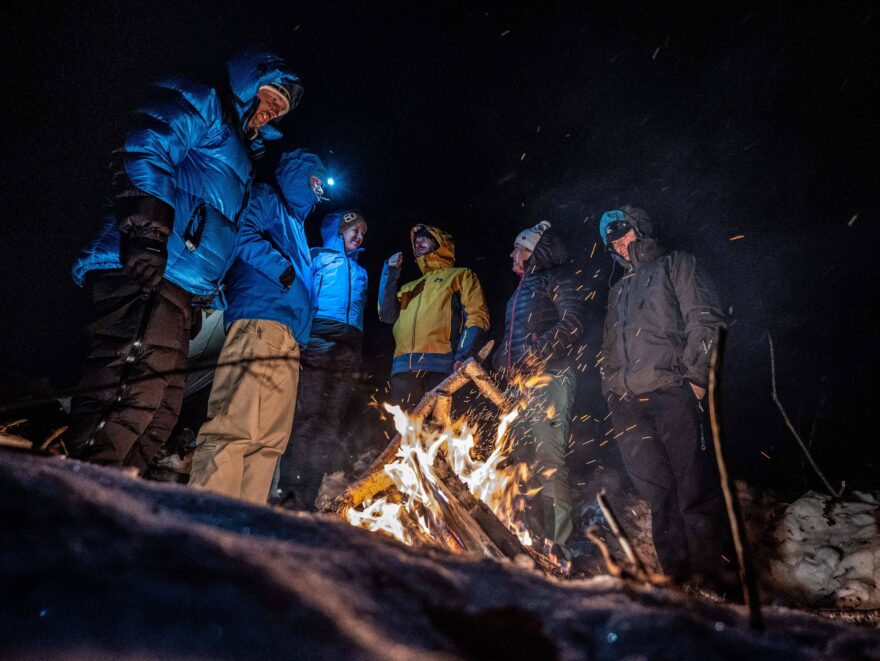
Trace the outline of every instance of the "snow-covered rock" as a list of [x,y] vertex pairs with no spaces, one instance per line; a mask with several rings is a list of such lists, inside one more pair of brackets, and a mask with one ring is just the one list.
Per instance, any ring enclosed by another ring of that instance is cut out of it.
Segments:
[[880,511],[876,499],[868,494],[860,493],[857,501],[833,501],[830,496],[809,492],[786,507],[782,518],[776,526],[774,536],[779,554],[779,558],[769,564],[769,576],[765,576],[765,581],[796,597],[799,601],[814,605],[860,608],[880,608],[880,533],[877,522]]

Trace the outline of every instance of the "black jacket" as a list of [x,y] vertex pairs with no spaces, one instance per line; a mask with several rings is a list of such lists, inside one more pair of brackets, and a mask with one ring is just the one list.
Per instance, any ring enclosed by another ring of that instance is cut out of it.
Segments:
[[584,330],[585,302],[577,289],[577,284],[570,271],[564,244],[551,228],[542,235],[525,267],[525,274],[516,290],[507,302],[505,318],[505,332],[500,349],[496,352],[493,360],[495,368],[511,372],[524,370],[531,371],[542,368],[563,369],[573,365],[578,341]]
[[678,385],[688,381],[703,387],[707,386],[711,351],[717,328],[725,325],[716,288],[709,276],[698,267],[694,256],[680,252],[665,253],[653,237],[643,236],[630,245],[631,263],[624,264],[629,271],[610,290],[600,362],[604,395],[643,394],[664,387]]

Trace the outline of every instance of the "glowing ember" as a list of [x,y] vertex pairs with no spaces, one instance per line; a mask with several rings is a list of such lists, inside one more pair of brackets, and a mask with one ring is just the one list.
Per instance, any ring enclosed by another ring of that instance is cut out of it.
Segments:
[[482,500],[505,526],[515,534],[524,545],[531,545],[532,541],[521,514],[525,507],[525,499],[534,495],[539,489],[528,490],[523,486],[528,483],[529,473],[526,464],[503,465],[512,448],[506,433],[519,412],[513,411],[503,416],[499,424],[494,450],[485,461],[474,460],[471,453],[476,444],[473,430],[461,421],[441,431],[432,431],[430,427],[408,417],[398,406],[384,406],[393,414],[396,428],[401,436],[401,445],[395,459],[384,467],[396,488],[396,492],[364,504],[362,511],[352,508],[347,511],[348,522],[372,531],[382,531],[409,545],[428,542],[456,549],[455,537],[443,520],[449,505],[442,493],[434,467],[438,454],[443,453],[449,465],[476,498]]

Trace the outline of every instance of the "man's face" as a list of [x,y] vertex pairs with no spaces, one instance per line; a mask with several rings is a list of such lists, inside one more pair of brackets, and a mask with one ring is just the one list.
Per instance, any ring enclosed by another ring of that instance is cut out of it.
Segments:
[[430,237],[420,234],[413,239],[414,255],[415,257],[419,257],[434,251],[438,246]]
[[280,94],[262,86],[257,93],[259,104],[248,124],[248,128],[255,131],[259,129],[271,121],[284,115],[288,109],[288,105],[284,99]]
[[362,245],[366,231],[361,223],[357,222],[343,229],[342,234],[345,252],[350,252],[358,249]]
[[319,200],[323,198],[324,192],[322,179],[314,175],[309,177],[309,185],[311,189],[318,199]]
[[612,242],[612,249],[626,261],[630,261],[630,247],[637,237],[634,229],[630,229],[627,233],[618,239]]
[[532,255],[533,251],[519,244],[515,244],[512,252],[510,256],[512,260],[512,269],[514,273],[520,276],[524,275],[525,264]]

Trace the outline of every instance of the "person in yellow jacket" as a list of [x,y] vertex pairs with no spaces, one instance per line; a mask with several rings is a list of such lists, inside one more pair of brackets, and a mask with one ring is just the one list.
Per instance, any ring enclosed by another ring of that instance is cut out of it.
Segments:
[[382,322],[394,325],[395,348],[388,401],[408,409],[417,404],[423,394],[435,386],[459,364],[474,354],[480,347],[481,341],[489,327],[489,315],[480,283],[475,273],[469,269],[454,266],[455,247],[451,235],[436,227],[420,224],[413,227],[410,232],[414,257],[422,273],[421,277],[397,288],[403,256],[400,252],[394,254],[384,263],[379,290],[379,317]]

